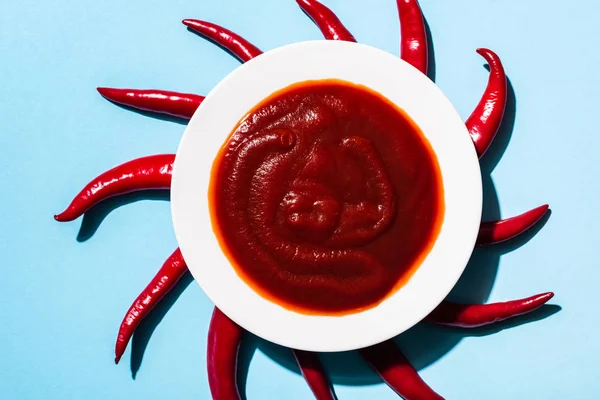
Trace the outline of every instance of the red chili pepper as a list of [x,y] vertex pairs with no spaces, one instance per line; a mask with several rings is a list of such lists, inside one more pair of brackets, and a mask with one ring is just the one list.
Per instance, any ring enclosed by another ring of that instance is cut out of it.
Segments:
[[507,93],[507,85],[505,72],[500,59],[497,54],[488,49],[480,48],[476,52],[484,57],[490,67],[490,73],[488,83],[480,101],[466,122],[466,125],[474,143],[478,156],[482,157],[490,145],[498,130],[501,124],[505,108]]
[[314,0],[296,0],[298,4],[302,9],[315,23],[321,31],[326,40],[340,40],[352,42],[356,42],[356,40],[350,32],[342,23],[333,11],[318,1]]
[[417,372],[391,339],[382,343],[359,350],[361,355],[390,387],[400,396],[407,400],[443,400],[443,397],[432,390],[422,379]]
[[322,366],[317,353],[298,350],[293,350],[294,355],[301,370],[302,374],[317,400],[335,400],[336,398],[329,381],[328,380]]
[[241,399],[237,384],[237,367],[238,353],[243,332],[243,329],[215,307],[211,320],[208,334],[207,365],[209,384],[213,399],[218,400],[237,400]]
[[506,241],[515,237],[525,232],[536,224],[542,218],[549,208],[547,204],[533,209],[514,217],[498,221],[487,222],[483,222],[480,227],[476,245],[481,247]]
[[115,348],[115,363],[119,362],[135,330],[141,322],[149,313],[164,297],[168,293],[172,290],[188,269],[186,264],[179,249],[176,249],[169,257],[152,280],[136,299],[127,312],[120,326]]
[[424,74],[427,74],[428,60],[427,37],[424,20],[419,4],[417,0],[397,0],[397,6],[399,15],[401,40],[400,51],[401,59],[407,62],[419,70]]
[[192,19],[184,19],[182,23],[199,34],[207,38],[220,45],[229,51],[243,62],[245,62],[263,53],[261,50],[239,35],[223,27],[209,22]]
[[102,201],[111,197],[140,190],[157,189],[169,189],[171,184],[171,176],[175,154],[162,154],[139,158],[125,163],[103,173],[87,184],[73,200],[66,210],[59,214],[54,216],[55,220],[63,222],[74,220],[82,215],[93,206]]
[[169,115],[185,119],[190,119],[205,97],[203,96],[192,94],[160,90],[121,89],[113,88],[100,87],[96,89],[103,97],[115,103],[134,108],[146,111]]
[[425,320],[434,324],[464,328],[474,328],[498,322],[534,311],[549,301],[555,295],[551,291],[526,298],[511,301],[487,304],[460,304],[443,301]]

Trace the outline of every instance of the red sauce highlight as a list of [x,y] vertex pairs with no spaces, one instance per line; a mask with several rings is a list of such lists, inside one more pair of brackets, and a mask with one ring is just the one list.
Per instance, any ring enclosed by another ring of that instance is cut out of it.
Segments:
[[431,249],[440,231],[444,213],[442,178],[436,156],[422,132],[404,112],[377,92],[360,85],[338,80],[321,80],[296,83],[272,94],[251,110],[236,126],[214,161],[209,192],[209,203],[213,228],[222,249],[238,275],[260,295],[288,309],[305,314],[340,315],[358,312],[375,306],[407,282]]

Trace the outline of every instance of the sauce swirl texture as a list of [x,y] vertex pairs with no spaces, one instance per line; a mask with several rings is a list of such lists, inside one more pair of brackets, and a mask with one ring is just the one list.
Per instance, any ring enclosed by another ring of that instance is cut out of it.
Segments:
[[442,179],[435,154],[419,129],[406,114],[381,95],[362,86],[338,80],[322,80],[297,83],[273,94],[259,104],[240,121],[214,161],[209,194],[212,224],[222,249],[240,277],[262,296],[286,308],[306,314],[337,315],[357,312],[377,305],[407,281],[430,250],[440,230],[444,212]]

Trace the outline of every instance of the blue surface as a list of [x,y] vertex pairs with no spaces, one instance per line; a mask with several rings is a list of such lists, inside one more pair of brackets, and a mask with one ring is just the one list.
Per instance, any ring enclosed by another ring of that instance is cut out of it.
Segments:
[[[206,331],[213,306],[189,277],[143,326],[118,367],[113,364],[114,341],[123,313],[175,246],[167,195],[125,198],[97,208],[81,222],[57,224],[51,215],[62,210],[85,183],[104,170],[138,156],[175,151],[185,125],[153,118],[119,108],[101,98],[94,90],[96,86],[156,88],[205,93],[240,63],[219,48],[187,31],[179,20],[198,17],[228,26],[264,49],[322,36],[292,0],[260,1],[260,8],[244,0],[204,1],[21,1],[0,3],[0,205],[2,212],[0,307],[0,399],[209,399],[205,366]],[[509,216],[547,202],[554,212],[538,233],[516,243],[477,251],[453,297],[478,302],[512,299],[553,289],[555,306],[498,328],[468,332],[418,326],[398,339],[427,382],[448,399],[595,399],[600,398],[597,283],[600,279],[597,258],[598,185],[600,137],[597,126],[600,57],[596,49],[600,5],[590,0],[567,6],[564,1],[422,0],[422,6],[431,29],[435,52],[436,80],[465,119],[478,100],[488,77],[481,58],[473,50],[483,45],[500,53],[514,89],[505,126],[494,148],[483,163],[486,194],[485,217]],[[312,397],[286,350],[252,339],[242,353],[246,391],[248,399],[308,399]],[[326,0],[360,41],[398,54],[398,22],[394,1]],[[340,399],[395,399],[395,395],[352,353],[325,357]]]

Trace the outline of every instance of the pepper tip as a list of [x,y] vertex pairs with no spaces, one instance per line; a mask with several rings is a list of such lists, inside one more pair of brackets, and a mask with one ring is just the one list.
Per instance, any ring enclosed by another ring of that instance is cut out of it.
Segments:
[[114,361],[115,361],[116,366],[119,362],[121,358],[121,356],[116,356]]
[[59,222],[69,222],[75,220],[79,215],[74,214],[68,209],[61,213],[57,214],[54,215],[54,219]]
[[540,220],[549,210],[550,209],[548,204],[544,204],[534,209],[535,213],[538,217],[536,221],[536,222]]
[[104,87],[97,87],[96,89],[100,95],[106,98],[107,98],[109,94],[110,88]]
[[183,19],[181,23],[190,28],[192,28],[197,25],[198,25],[199,20],[189,19]]

